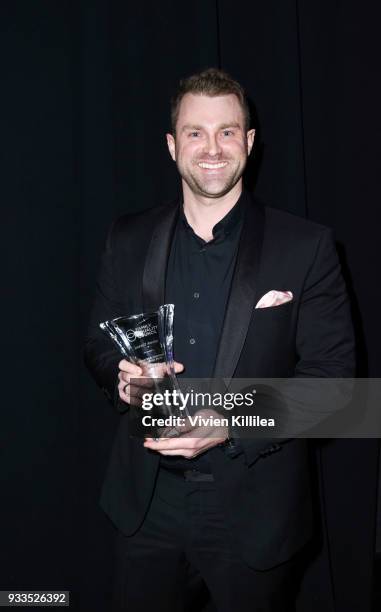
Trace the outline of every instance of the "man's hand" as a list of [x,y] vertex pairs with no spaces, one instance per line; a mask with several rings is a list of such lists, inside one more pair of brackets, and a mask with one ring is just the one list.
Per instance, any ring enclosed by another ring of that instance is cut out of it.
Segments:
[[[121,400],[131,405],[140,406],[142,402],[141,398],[144,393],[153,386],[152,376],[159,378],[166,376],[166,364],[162,363],[148,365],[152,367],[144,368],[134,364],[126,359],[122,359],[118,365],[120,371],[118,375],[119,381],[118,386],[119,396]],[[182,363],[174,362],[175,373],[180,373],[185,369]]]
[[[155,439],[147,437],[144,443],[144,447],[168,456],[181,456],[185,458],[190,459],[223,442],[227,439],[229,434],[227,426],[211,425],[200,425],[193,428],[189,422],[183,427],[179,428],[182,434],[177,437]],[[197,416],[204,419],[209,417],[216,418],[221,418],[221,415],[210,409],[203,409],[197,412]]]

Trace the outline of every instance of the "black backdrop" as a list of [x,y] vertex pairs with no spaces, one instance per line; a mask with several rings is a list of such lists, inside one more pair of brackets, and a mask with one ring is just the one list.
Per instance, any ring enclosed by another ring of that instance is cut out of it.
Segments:
[[[166,150],[164,135],[169,126],[168,99],[179,78],[204,67],[221,66],[242,82],[256,103],[261,129],[260,167],[255,192],[267,203],[334,227],[351,295],[359,349],[359,376],[379,376],[381,346],[378,335],[378,305],[381,301],[378,262],[380,216],[377,177],[381,96],[377,90],[380,10],[376,4],[333,0],[234,0],[195,0],[192,4],[173,1],[130,3],[120,0],[67,1],[17,0],[1,3],[1,157],[1,197],[3,208],[3,269],[1,477],[1,588],[70,589],[78,611],[107,611],[112,570],[111,553],[113,528],[98,508],[97,499],[117,418],[82,366],[82,345],[103,240],[110,221],[122,212],[144,209],[171,198],[179,187],[176,172]],[[375,538],[378,441],[342,440],[329,443],[322,452],[320,479],[324,502],[326,536],[325,549],[307,575],[299,610],[369,611]]]

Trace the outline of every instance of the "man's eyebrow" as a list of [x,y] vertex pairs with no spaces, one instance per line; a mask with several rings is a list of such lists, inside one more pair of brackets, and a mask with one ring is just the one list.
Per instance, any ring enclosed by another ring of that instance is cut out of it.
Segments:
[[184,125],[181,131],[192,130],[201,130],[202,128],[202,126],[187,124],[185,125]]
[[[239,123],[235,122],[231,123],[225,123],[218,126],[218,129],[236,128],[241,129],[241,127]],[[189,124],[185,124],[187,125],[184,125],[181,131],[194,130],[202,130],[204,126]]]
[[236,123],[233,123],[223,124],[219,126],[219,129],[236,128],[241,129],[241,128],[240,124],[235,122]]

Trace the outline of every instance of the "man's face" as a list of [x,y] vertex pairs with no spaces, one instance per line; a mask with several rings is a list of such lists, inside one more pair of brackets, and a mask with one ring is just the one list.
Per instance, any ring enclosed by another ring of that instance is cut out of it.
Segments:
[[247,159],[253,144],[255,131],[251,130],[246,133],[243,111],[236,96],[232,94],[211,97],[203,95],[196,95],[187,93],[183,98],[180,105],[175,139],[171,134],[167,134],[167,143],[172,158],[176,163],[181,176],[193,193],[208,198],[218,198],[229,192],[240,179],[246,165]]

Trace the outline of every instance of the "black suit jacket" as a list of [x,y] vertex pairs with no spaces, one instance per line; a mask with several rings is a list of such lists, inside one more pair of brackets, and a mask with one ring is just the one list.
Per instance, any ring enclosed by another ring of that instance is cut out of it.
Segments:
[[[226,378],[349,377],[354,376],[354,342],[348,299],[330,229],[284,212],[260,205],[245,192],[246,210],[235,270],[216,361],[215,375]],[[234,535],[238,552],[249,565],[257,569],[270,568],[288,559],[311,538],[313,531],[313,511],[311,497],[309,454],[306,440],[295,439],[279,445],[268,439],[242,439],[244,454],[233,459],[216,447],[210,451],[211,464],[227,522]],[[118,400],[117,383],[119,355],[99,328],[99,322],[119,316],[157,309],[164,301],[166,266],[180,201],[136,214],[122,216],[112,225],[103,256],[85,351],[85,361],[95,379],[110,400],[123,411],[127,407]],[[129,437],[128,412],[120,415],[120,421],[101,495],[101,505],[116,526],[126,535],[132,535],[141,525],[152,496],[160,456],[144,449],[141,440]],[[294,300],[280,306],[255,310],[256,302],[271,289],[292,291]]]

